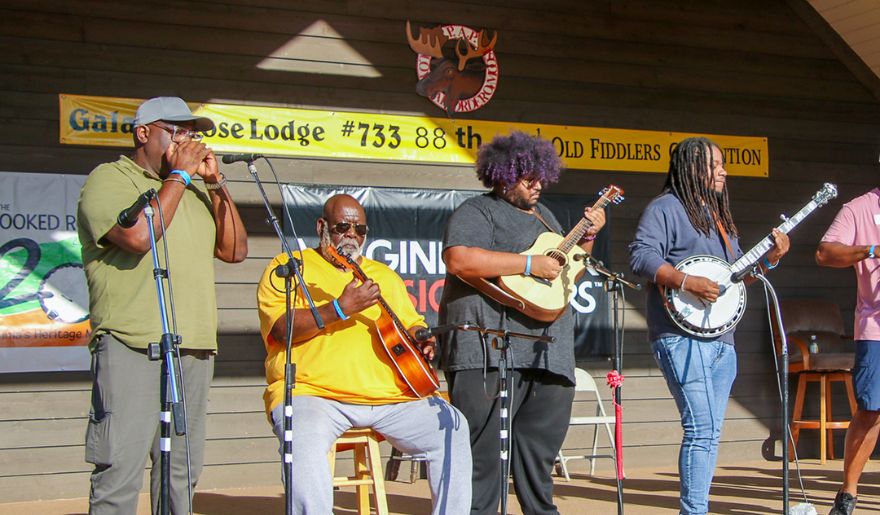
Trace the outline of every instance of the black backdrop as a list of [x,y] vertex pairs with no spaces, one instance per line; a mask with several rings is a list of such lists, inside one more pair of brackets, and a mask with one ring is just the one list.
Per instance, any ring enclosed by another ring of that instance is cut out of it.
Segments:
[[[294,228],[304,247],[316,247],[315,223],[322,213],[322,206],[326,199],[337,193],[347,193],[359,200],[365,209],[370,229],[364,252],[366,257],[386,263],[401,275],[419,312],[424,315],[429,325],[435,325],[437,318],[437,307],[445,277],[445,269],[441,257],[443,231],[447,218],[458,205],[467,198],[482,193],[477,191],[435,190],[349,186],[322,186],[289,184],[284,186],[284,203],[293,224],[282,214],[284,233],[294,250],[297,246],[293,240]],[[608,356],[613,353],[609,299],[603,289],[602,277],[589,270],[579,281],[577,293],[571,302],[575,317],[575,353],[578,358]],[[551,209],[565,230],[569,230],[582,216],[584,206],[593,204],[599,197],[586,198],[566,195],[543,194],[541,202]],[[607,212],[608,223],[596,240],[593,255],[604,262],[609,263],[608,233],[611,229],[611,214]]]

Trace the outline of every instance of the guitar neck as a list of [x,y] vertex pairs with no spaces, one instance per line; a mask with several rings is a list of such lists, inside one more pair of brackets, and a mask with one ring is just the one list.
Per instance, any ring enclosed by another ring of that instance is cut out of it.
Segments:
[[403,324],[381,295],[380,293],[378,300],[379,303],[384,312],[391,318],[394,323],[401,331],[409,336],[409,334]]
[[[407,329],[399,319],[381,294],[378,297],[378,302],[382,310],[392,321],[396,325],[400,331],[409,342],[409,343],[414,344],[413,340]],[[340,257],[348,267],[361,282],[365,282],[369,279],[357,263],[347,257]]]
[[[561,243],[556,247],[563,252],[568,253],[581,240],[586,233],[593,225],[592,221],[583,216],[572,230],[568,233]],[[593,209],[604,209],[610,202],[610,200],[603,196],[594,204]]]
[[[772,233],[763,239],[734,263],[731,267],[733,275],[743,271],[751,267],[776,244],[772,238]],[[781,232],[787,234],[805,218],[821,205],[812,199],[808,204],[795,214],[777,227]]]

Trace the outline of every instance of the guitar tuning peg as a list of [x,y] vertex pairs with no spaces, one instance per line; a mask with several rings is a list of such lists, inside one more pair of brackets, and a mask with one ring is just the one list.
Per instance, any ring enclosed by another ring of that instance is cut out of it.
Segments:
[[785,214],[781,214],[780,217],[780,219],[784,222],[788,222],[789,220],[789,219]]
[[626,198],[623,196],[619,196],[612,202],[615,204],[619,204]]

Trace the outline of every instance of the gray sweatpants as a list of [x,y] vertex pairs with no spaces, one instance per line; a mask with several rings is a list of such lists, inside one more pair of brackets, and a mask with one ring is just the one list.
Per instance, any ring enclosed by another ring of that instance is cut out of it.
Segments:
[[[295,396],[292,402],[293,411],[292,448],[293,488],[291,498],[294,513],[327,515],[333,512],[332,481],[327,456],[331,446],[342,433],[353,427],[363,428],[370,427],[381,434],[396,448],[406,453],[427,455],[428,464],[428,479],[432,495],[434,515],[455,515],[469,513],[471,500],[471,475],[472,465],[467,421],[458,410],[437,396],[408,402],[376,406],[348,404],[313,396]],[[272,411],[274,430],[282,444],[278,452],[283,452],[283,404]]]
[[[160,476],[159,428],[161,361],[149,361],[144,351],[132,349],[109,334],[100,336],[92,353],[91,371],[93,380],[92,403],[86,435],[86,461],[96,465],[91,475],[90,515],[136,513],[139,492],[143,483],[143,475],[148,455],[152,458],[151,481],[152,512],[158,511]],[[204,454],[205,422],[209,389],[213,374],[213,351],[181,351],[181,365],[186,395],[188,431],[190,445],[193,488],[201,472]],[[188,495],[184,436],[177,436],[172,425],[170,494],[172,514],[187,514],[190,500]]]

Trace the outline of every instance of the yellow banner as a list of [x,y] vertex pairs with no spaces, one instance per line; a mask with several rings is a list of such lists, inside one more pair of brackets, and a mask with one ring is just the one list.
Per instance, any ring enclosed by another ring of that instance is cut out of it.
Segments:
[[[332,158],[469,164],[474,162],[478,146],[496,135],[518,130],[538,134],[551,141],[568,169],[661,173],[667,172],[670,150],[686,136],[708,136],[722,147],[730,175],[768,177],[769,160],[767,139],[762,137],[733,136],[474,120],[458,120],[417,116],[220,104],[190,104],[190,108],[198,115],[210,117],[216,124],[215,129],[207,133],[204,141],[218,153],[239,152],[283,156],[328,157]],[[133,145],[131,136],[134,114],[142,99],[82,96],[60,94],[59,99],[59,139],[64,144],[129,147]]]

